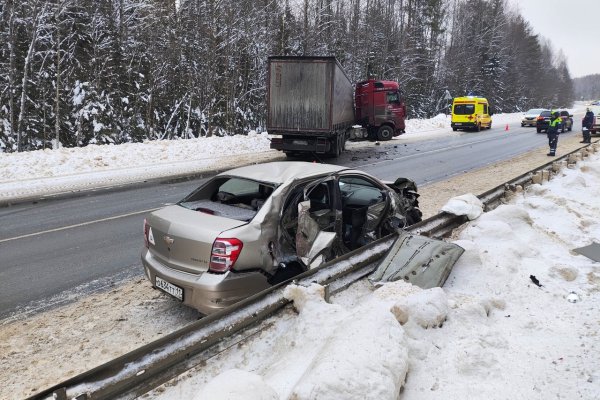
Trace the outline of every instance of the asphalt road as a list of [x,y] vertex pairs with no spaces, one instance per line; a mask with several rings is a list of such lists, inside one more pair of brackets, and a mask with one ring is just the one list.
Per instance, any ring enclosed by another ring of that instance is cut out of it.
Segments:
[[[168,203],[176,202],[200,184],[202,179],[176,183],[158,183],[116,190],[94,192],[77,197],[31,202],[0,209],[0,315],[0,319],[24,313],[34,313],[111,286],[126,278],[143,274],[139,257],[143,239],[142,228],[144,214]],[[328,162],[362,169],[384,180],[394,180],[401,175],[413,179],[420,186],[439,181],[501,160],[508,159],[547,144],[546,134],[536,134],[535,128],[523,128],[511,124],[509,132],[498,126],[481,132],[466,132],[458,136],[398,144],[394,141],[378,145],[371,143],[365,147],[345,152],[340,158]]]

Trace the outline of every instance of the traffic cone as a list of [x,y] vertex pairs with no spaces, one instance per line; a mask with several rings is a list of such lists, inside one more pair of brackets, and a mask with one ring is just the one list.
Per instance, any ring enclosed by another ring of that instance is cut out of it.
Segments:
[[509,131],[509,126],[510,125],[506,124],[505,129],[505,131]]

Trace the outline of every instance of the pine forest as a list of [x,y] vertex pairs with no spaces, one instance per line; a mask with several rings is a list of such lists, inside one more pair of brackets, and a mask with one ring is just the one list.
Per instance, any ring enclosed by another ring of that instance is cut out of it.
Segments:
[[407,105],[409,118],[427,118],[447,111],[447,97],[476,93],[488,98],[495,112],[513,112],[535,107],[569,107],[574,99],[574,87],[564,55],[535,33],[519,13],[508,6],[505,0],[97,0],[0,0],[0,152],[24,151],[62,146],[83,146],[93,144],[245,134],[252,130],[265,130],[265,86],[268,56],[335,56],[353,82],[371,78],[399,81]]

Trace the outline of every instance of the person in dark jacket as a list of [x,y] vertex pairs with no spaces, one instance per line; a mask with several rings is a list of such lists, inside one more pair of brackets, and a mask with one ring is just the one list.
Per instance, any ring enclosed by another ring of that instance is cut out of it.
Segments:
[[549,142],[549,146],[550,150],[547,156],[555,156],[556,152],[557,145],[559,132],[562,126],[562,120],[559,113],[556,111],[552,111],[552,118],[549,123],[547,131],[547,135]]
[[583,139],[584,140],[579,143],[591,143],[591,133],[590,131],[593,125],[594,117],[594,113],[588,108],[584,117],[582,121],[582,125]]

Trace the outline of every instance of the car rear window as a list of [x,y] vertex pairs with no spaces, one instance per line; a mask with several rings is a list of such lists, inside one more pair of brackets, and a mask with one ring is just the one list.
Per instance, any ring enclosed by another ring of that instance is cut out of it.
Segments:
[[244,221],[248,221],[252,219],[256,213],[265,203],[275,189],[274,185],[243,178],[222,176],[211,179],[191,194],[178,203],[181,206],[193,210],[206,213]]
[[454,114],[461,115],[469,115],[474,113],[475,105],[473,104],[458,104],[454,106]]
[[540,115],[540,116],[545,117],[549,117],[551,116],[551,112],[549,111],[543,111]]

